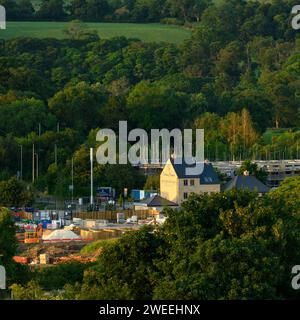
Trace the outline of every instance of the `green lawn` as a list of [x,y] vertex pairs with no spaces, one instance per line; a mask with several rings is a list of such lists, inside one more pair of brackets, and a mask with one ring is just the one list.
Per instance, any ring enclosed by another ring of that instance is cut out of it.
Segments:
[[109,246],[114,244],[119,240],[116,238],[109,238],[111,239],[102,240],[98,240],[86,245],[81,249],[80,253],[84,255],[84,254],[88,255],[91,254],[95,254],[98,250],[102,249],[106,249]]
[[[181,43],[182,41],[190,36],[190,31],[177,26],[163,25],[158,23],[152,24],[117,23],[86,23],[90,28],[98,31],[100,38],[109,38],[117,36],[123,36],[140,39],[146,42],[158,42]],[[0,30],[0,37],[5,39],[22,36],[31,37],[39,37],[43,38],[47,37],[62,38],[66,37],[62,30],[67,29],[68,23],[62,22],[8,22],[6,30]]]

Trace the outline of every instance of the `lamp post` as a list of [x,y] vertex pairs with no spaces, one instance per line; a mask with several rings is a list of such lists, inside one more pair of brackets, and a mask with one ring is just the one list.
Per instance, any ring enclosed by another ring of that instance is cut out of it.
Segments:
[[[35,176],[37,179],[39,175],[39,158],[38,153],[35,152],[35,146],[33,143],[32,154],[32,182],[36,181],[35,180]],[[36,170],[36,174],[35,172]]]
[[54,149],[54,156],[55,164],[57,167],[57,144],[55,144]]
[[33,143],[32,150],[32,182],[34,182],[35,178],[35,150],[34,145]]
[[[57,137],[55,142],[54,149],[54,156],[55,164],[57,167]],[[60,125],[58,121],[56,128],[56,133],[58,134],[60,131]]]
[[36,159],[36,178],[40,177],[39,176],[39,158],[38,153],[35,153]]
[[20,149],[20,179],[23,180],[23,146],[21,145],[19,145]]
[[91,192],[90,197],[90,204],[92,207],[94,203],[93,190],[93,148],[90,148],[90,184],[91,182],[90,189]]
[[74,159],[72,156],[71,163],[71,181],[72,185],[71,194],[72,194],[71,205],[73,206],[74,189]]

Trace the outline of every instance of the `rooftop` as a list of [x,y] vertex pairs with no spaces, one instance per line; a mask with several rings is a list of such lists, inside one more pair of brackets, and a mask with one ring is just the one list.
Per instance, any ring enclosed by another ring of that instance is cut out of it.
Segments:
[[233,178],[222,186],[222,191],[227,191],[233,189],[241,190],[242,189],[247,189],[251,191],[261,193],[265,193],[269,191],[269,188],[255,177],[256,176],[242,175],[238,175]]
[[148,207],[158,207],[173,206],[177,206],[177,204],[162,197],[158,195],[155,195],[142,201],[142,203],[146,205]]
[[201,184],[219,184],[220,182],[218,176],[211,163],[204,163],[204,168],[202,173],[201,174],[191,175],[187,175],[186,172],[186,168],[191,168],[195,167],[195,163],[191,165],[184,162],[182,164],[178,164],[174,163],[174,159],[170,159],[172,165],[179,179],[192,178],[199,178]]

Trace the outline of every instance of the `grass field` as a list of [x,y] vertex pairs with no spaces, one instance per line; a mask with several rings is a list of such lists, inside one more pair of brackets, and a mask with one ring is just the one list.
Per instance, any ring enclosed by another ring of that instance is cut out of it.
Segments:
[[82,254],[86,254],[86,255],[90,254],[94,254],[101,249],[105,249],[106,248],[110,245],[114,244],[119,240],[116,238],[109,238],[111,239],[101,240],[95,241],[83,247],[80,252]]
[[[109,38],[117,36],[123,36],[133,38],[137,38],[146,42],[159,42],[180,43],[190,36],[190,31],[177,26],[163,25],[158,23],[152,24],[115,23],[87,23],[90,29],[96,30],[101,38]],[[62,32],[68,28],[68,23],[64,22],[7,22],[6,30],[0,30],[0,38],[6,39],[23,36],[30,37],[38,37],[43,38],[50,37],[60,39],[67,36]]]

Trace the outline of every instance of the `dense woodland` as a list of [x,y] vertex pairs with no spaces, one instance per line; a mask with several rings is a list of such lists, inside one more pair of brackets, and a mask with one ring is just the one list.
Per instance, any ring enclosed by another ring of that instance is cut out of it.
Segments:
[[[38,190],[64,197],[69,197],[71,158],[74,157],[75,194],[80,195],[88,194],[88,148],[94,146],[97,128],[111,128],[118,131],[118,120],[128,120],[130,128],[205,128],[206,156],[210,160],[299,158],[300,127],[300,33],[292,29],[290,24],[292,1],[278,1],[260,2],[231,0],[214,3],[199,1],[203,8],[197,22],[193,24],[193,33],[190,39],[179,45],[163,43],[144,43],[136,39],[116,38],[104,40],[78,20],[70,21],[65,40],[24,38],[0,41],[0,180],[6,180],[20,172],[20,145],[23,153],[23,180],[30,182],[32,167],[32,145],[39,158],[39,177],[34,184]],[[143,186],[144,180],[131,166],[119,166],[118,170],[109,166],[96,166],[94,175],[98,185],[113,185],[119,193],[125,185],[130,189]],[[278,128],[277,137],[265,135],[267,128]],[[190,4],[194,1],[168,1],[164,4],[176,3],[176,9],[184,3]],[[141,2],[132,0],[132,5]],[[187,20],[194,21],[190,15]]]
[[93,0],[91,1],[77,0],[66,1],[62,0],[43,0],[39,1],[23,0],[1,0],[0,4],[2,4],[7,8],[9,20],[24,21],[42,20],[47,21],[63,21],[75,19],[79,19],[85,21],[102,21],[109,22],[113,21],[128,22],[158,22],[162,20],[166,23],[172,23],[181,24],[188,22],[199,21],[203,12],[212,2],[211,0]]
[[243,20],[245,13],[247,19],[250,15],[256,18],[255,23],[263,24],[267,28],[272,28],[273,18],[277,17],[276,23],[283,25],[284,20],[288,18],[290,12],[293,5],[297,4],[297,1],[289,0],[260,0],[256,1],[236,0],[231,0],[227,1],[223,0],[93,0],[89,1],[81,0],[0,0],[0,4],[5,6],[10,21],[32,21],[36,20],[53,21],[64,21],[78,19],[85,21],[106,22],[160,22],[175,24],[182,24],[201,21],[206,8],[213,12],[214,5],[222,5],[226,3],[234,9],[238,8],[242,14],[239,18]]
[[[291,29],[289,12],[295,1],[217,1],[146,1],[133,1],[89,1],[90,9],[85,8],[87,1],[71,1],[50,20],[65,20],[105,21],[107,14],[115,21],[158,21],[165,17],[192,23],[193,33],[191,38],[181,45],[162,43],[144,43],[135,39],[117,38],[104,40],[79,21],[71,21],[64,40],[23,38],[0,41],[0,182],[1,206],[28,204],[32,202],[33,188],[61,197],[69,197],[71,159],[74,159],[75,195],[88,194],[89,178],[89,147],[94,147],[97,128],[111,128],[118,131],[118,120],[128,120],[130,128],[205,128],[206,155],[210,160],[299,158],[300,128],[300,34]],[[92,265],[69,264],[33,271],[13,262],[12,257],[18,253],[15,226],[7,209],[0,208],[0,263],[7,267],[9,284],[15,299],[299,299],[299,291],[291,289],[292,267],[299,264],[299,177],[287,180],[276,190],[261,198],[247,191],[197,195],[192,195],[179,211],[168,210],[166,223],[154,231],[151,226],[125,235],[118,241],[101,248],[102,253]],[[132,166],[116,165],[97,165],[94,172],[97,185],[111,185],[120,193],[125,186],[129,188],[143,186],[144,180]],[[41,19],[50,6],[62,6],[62,1],[43,1],[34,13],[31,8],[26,19]],[[17,2],[5,1],[10,20],[21,19],[20,5],[29,8],[27,0]],[[30,187],[33,143],[39,158],[39,178]],[[20,179],[20,157],[21,145],[23,154],[23,183]],[[101,5],[108,9],[99,16],[94,6]]]

